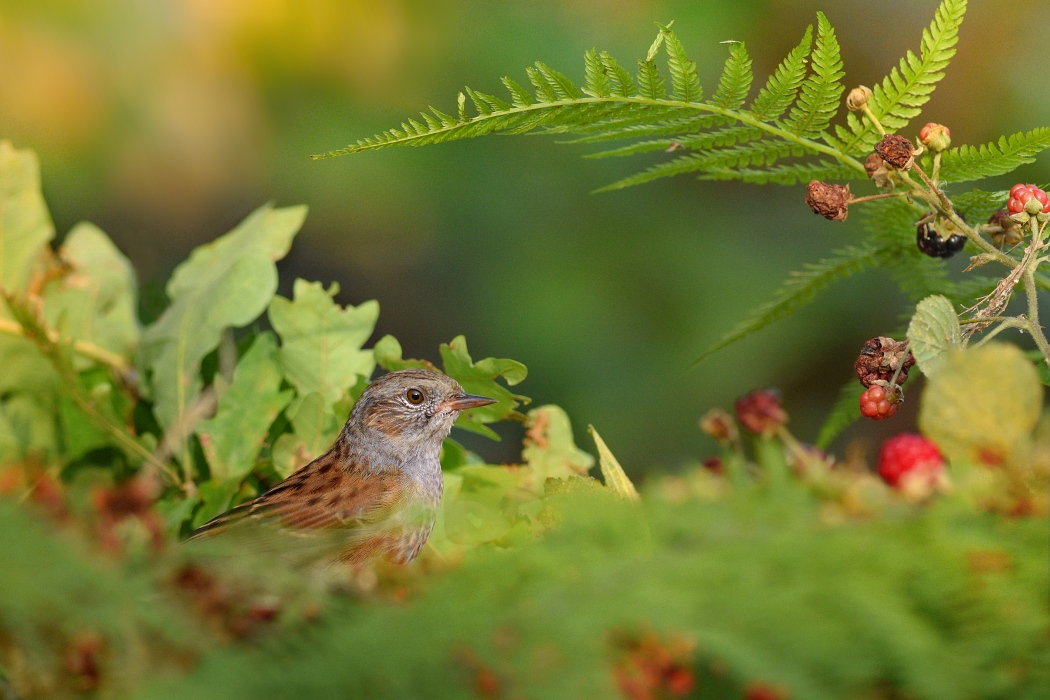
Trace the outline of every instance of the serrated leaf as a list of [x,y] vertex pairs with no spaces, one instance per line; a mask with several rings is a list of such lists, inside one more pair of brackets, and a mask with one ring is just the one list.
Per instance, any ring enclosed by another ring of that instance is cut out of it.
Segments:
[[630,73],[625,69],[606,51],[602,51],[599,55],[601,61],[610,80],[610,90],[612,95],[627,97],[635,95],[635,83]]
[[929,378],[924,394],[919,419],[920,428],[952,459],[991,464],[998,464],[1009,460],[1014,451],[1035,427],[1041,414],[1044,390],[1035,367],[1016,346],[1004,343],[992,343],[983,346],[950,352],[939,370]]
[[248,350],[238,362],[230,385],[219,399],[215,416],[199,423],[197,432],[210,469],[212,479],[217,481],[238,480],[249,475],[273,421],[294,395],[291,390],[281,391],[282,373],[277,357],[277,341],[272,332],[266,332],[257,336]]
[[663,26],[661,30],[664,40],[673,89],[673,96],[679,100],[686,102],[699,102],[702,98],[702,91],[695,62],[689,58],[683,44],[669,26]]
[[752,62],[743,42],[730,44],[730,55],[725,64],[718,88],[711,99],[711,103],[725,109],[737,110],[745,103],[753,80],[753,74],[751,68]]
[[[59,330],[63,337],[86,341],[129,359],[133,357],[139,341],[140,327],[137,318],[137,286],[134,271],[129,261],[114,245],[106,234],[92,224],[80,223],[69,233],[57,254],[65,268],[62,275],[46,284],[41,293],[44,300],[43,315],[49,325]],[[77,367],[87,366],[91,362],[78,356]]]
[[565,411],[556,405],[545,405],[529,411],[527,415],[525,444],[522,453],[523,466],[528,470],[527,485],[536,493],[542,494],[546,479],[565,479],[578,476],[585,476],[594,464],[594,457],[578,448],[574,442],[571,424]]
[[[919,113],[921,108],[930,98],[955,52],[959,29],[965,14],[968,0],[944,0],[940,5],[930,26],[922,32],[921,56],[917,57],[910,50],[881,82],[876,84],[867,105],[888,131],[900,131]],[[853,133],[843,146],[848,152],[859,156],[868,153],[880,135],[873,123],[866,118],[862,120],[851,119],[849,124]]]
[[373,332],[379,313],[377,301],[368,301],[356,306],[340,307],[333,299],[339,288],[334,284],[326,291],[320,283],[297,279],[293,288],[293,301],[276,295],[271,302],[268,314],[271,323],[282,341],[278,355],[284,375],[301,396],[315,392],[322,396],[328,408],[345,396],[360,377],[370,377],[375,367],[373,352],[362,348]]
[[231,232],[194,250],[189,259],[177,267],[166,289],[172,303],[155,322],[143,331],[139,363],[152,373],[152,393],[155,414],[162,427],[169,427],[182,417],[201,390],[200,361],[217,346],[225,329],[245,326],[255,320],[267,307],[277,287],[276,261],[285,256],[306,215],[306,207],[273,208],[265,205],[254,212]]
[[945,296],[935,295],[926,298],[919,302],[909,325],[907,333],[911,351],[920,370],[927,376],[933,376],[942,367],[949,352],[961,346],[961,328],[957,314],[951,302]]
[[806,60],[810,53],[812,45],[813,26],[809,25],[801,41],[778,66],[751,105],[751,111],[754,117],[760,120],[777,120],[792,103],[806,75]]
[[591,48],[585,54],[585,85],[582,92],[594,97],[608,97],[611,93],[611,83],[596,49]]
[[1023,165],[1033,163],[1038,154],[1050,147],[1050,126],[1001,137],[998,141],[977,147],[966,145],[945,152],[942,157],[941,178],[946,182],[959,182],[981,179],[1006,174]]
[[791,132],[807,138],[822,136],[829,123],[838,110],[840,97],[844,89],[840,79],[844,76],[839,46],[832,27],[823,13],[818,13],[818,29],[815,49],[810,56],[812,74],[801,84],[801,91],[796,105],[791,111],[784,125]]
[[599,464],[606,487],[620,495],[634,501],[640,500],[640,496],[634,486],[609,448],[593,426],[587,427],[597,448],[599,456]]

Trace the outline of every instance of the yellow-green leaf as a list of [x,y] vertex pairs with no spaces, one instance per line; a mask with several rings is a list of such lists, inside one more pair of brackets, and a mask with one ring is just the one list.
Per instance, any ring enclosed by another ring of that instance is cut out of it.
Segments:
[[599,463],[606,487],[622,496],[635,501],[639,500],[639,494],[615,457],[592,424],[589,431],[598,449]]
[[951,459],[987,462],[995,462],[1007,459],[1022,440],[1032,432],[1040,416],[1044,390],[1035,367],[1015,345],[995,343],[980,347],[949,352],[939,370],[931,377],[924,393],[919,421],[920,429],[936,442]]
[[577,476],[585,476],[594,463],[594,457],[578,448],[574,442],[571,424],[564,410],[554,405],[545,405],[529,411],[527,418],[525,445],[522,452],[522,458],[528,471],[527,483],[535,492],[542,493],[546,479],[565,479]]

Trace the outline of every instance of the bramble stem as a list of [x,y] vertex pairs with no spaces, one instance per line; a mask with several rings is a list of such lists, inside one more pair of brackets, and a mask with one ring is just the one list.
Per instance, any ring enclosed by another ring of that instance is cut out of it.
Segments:
[[876,128],[880,134],[884,137],[887,133],[878,119],[873,113],[867,104],[863,104],[861,107],[862,111],[869,119]]
[[[87,341],[72,340],[72,348],[76,353],[110,368],[125,376],[131,367],[127,360],[121,356]],[[15,321],[0,318],[0,333],[22,337],[27,337],[25,331],[21,325]],[[47,333],[49,341],[56,343],[61,342],[59,332],[48,328]]]
[[849,204],[855,204],[870,201],[899,197],[907,197],[911,193],[905,192],[890,192],[850,199]]
[[1040,261],[1037,257],[1039,251],[1043,246],[1043,236],[1046,226],[1040,226],[1035,216],[1031,218],[1032,238],[1029,250],[1026,254],[1026,267],[1023,277],[1028,304],[1028,321],[1031,327],[1030,332],[1039,349],[1048,365],[1050,365],[1050,345],[1041,327],[1039,316],[1038,293],[1035,277],[1035,272]]

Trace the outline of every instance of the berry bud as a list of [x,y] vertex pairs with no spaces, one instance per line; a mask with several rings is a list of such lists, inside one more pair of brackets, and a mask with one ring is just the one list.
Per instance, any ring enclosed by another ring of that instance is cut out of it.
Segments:
[[755,390],[740,398],[736,404],[737,419],[745,428],[754,433],[769,437],[788,421],[788,416],[781,406],[778,392],[772,389]]
[[851,90],[848,95],[846,101],[846,106],[849,111],[857,111],[861,109],[873,95],[872,90],[864,86],[860,86]]
[[875,147],[875,151],[886,163],[889,167],[900,170],[907,170],[911,168],[914,162],[914,147],[910,140],[902,136],[894,134],[886,134]]
[[901,386],[907,381],[909,369],[915,364],[915,358],[908,349],[906,341],[897,342],[888,337],[877,337],[866,341],[855,363],[854,368],[859,380],[865,387],[870,388],[877,382],[889,382],[900,366],[901,369],[896,383]]
[[851,198],[851,193],[848,185],[844,186],[824,183],[813,179],[808,185],[808,193],[805,201],[812,211],[830,220],[837,221],[844,221],[848,215],[848,205]]
[[719,408],[712,408],[701,418],[699,423],[701,430],[721,444],[727,444],[736,441],[739,436],[737,427],[731,416],[725,411]]
[[935,153],[940,153],[950,147],[951,141],[951,135],[950,130],[946,127],[937,123],[929,122],[920,130],[919,137],[921,143]]

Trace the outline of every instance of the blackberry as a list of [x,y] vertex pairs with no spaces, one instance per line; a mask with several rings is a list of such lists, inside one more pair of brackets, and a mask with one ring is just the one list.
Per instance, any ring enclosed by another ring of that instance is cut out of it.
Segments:
[[960,234],[952,234],[946,239],[936,230],[933,219],[928,219],[919,222],[917,226],[917,246],[920,251],[931,257],[947,259],[962,251],[965,246],[966,238]]

